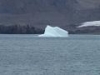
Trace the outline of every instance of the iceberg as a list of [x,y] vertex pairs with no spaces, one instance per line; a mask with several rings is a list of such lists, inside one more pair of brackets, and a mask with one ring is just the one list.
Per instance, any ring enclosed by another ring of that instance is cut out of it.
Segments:
[[78,26],[78,28],[91,26],[100,26],[100,21],[91,21],[89,22],[85,22],[81,24],[83,25]]
[[56,26],[57,27],[53,27],[48,25],[47,26],[45,29],[45,30],[44,34],[39,35],[39,37],[68,37],[68,31],[65,30],[61,28]]

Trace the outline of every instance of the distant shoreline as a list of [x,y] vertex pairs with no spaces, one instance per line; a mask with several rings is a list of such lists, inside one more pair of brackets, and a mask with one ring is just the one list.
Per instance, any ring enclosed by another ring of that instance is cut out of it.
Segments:
[[[8,25],[10,26],[6,25],[0,25],[0,34],[43,34],[45,30],[45,29],[34,27],[36,26],[28,25],[20,25],[14,24],[16,25]],[[73,34],[78,35],[76,34],[80,35],[78,34],[82,35],[80,34],[85,35],[83,34],[87,35],[89,34],[90,35],[100,35],[100,27],[96,27],[92,26],[90,27],[86,27],[78,28],[74,26],[76,25],[72,26],[74,25],[69,25],[64,28],[64,29],[68,31],[70,33],[68,34]]]

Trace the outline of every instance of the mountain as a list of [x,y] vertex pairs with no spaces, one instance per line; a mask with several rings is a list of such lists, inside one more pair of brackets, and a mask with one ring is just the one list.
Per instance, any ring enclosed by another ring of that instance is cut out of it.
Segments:
[[37,26],[35,27],[43,28],[48,24],[55,26],[56,26],[56,25],[61,27],[65,29],[68,29],[68,26],[71,25],[78,25],[83,22],[88,21],[100,20],[100,14],[99,16],[100,10],[100,1],[98,0],[0,0],[0,24],[10,25],[11,24],[19,24],[23,25],[27,24]]

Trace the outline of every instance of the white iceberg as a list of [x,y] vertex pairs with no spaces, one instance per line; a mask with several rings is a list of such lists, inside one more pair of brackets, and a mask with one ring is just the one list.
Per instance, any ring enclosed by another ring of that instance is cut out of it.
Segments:
[[91,21],[89,22],[85,22],[81,24],[83,25],[78,26],[78,28],[91,26],[100,26],[100,21]]
[[68,37],[68,31],[65,30],[60,28],[61,27],[54,27],[47,25],[47,28],[46,26],[44,34],[39,35],[39,37]]

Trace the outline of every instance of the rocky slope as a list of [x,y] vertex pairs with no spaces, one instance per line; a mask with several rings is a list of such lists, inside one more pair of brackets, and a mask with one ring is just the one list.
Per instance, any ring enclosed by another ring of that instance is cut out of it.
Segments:
[[[12,24],[18,24],[22,25],[27,24],[33,25],[40,28],[43,28],[48,24],[55,26],[56,26],[56,25],[61,27],[65,29],[71,28],[67,26],[74,25],[76,25],[76,26],[83,22],[87,21],[98,20],[100,19],[100,14],[99,16],[100,10],[100,1],[98,0],[0,0],[0,23],[3,24],[7,25]],[[74,30],[74,26],[73,27]]]

